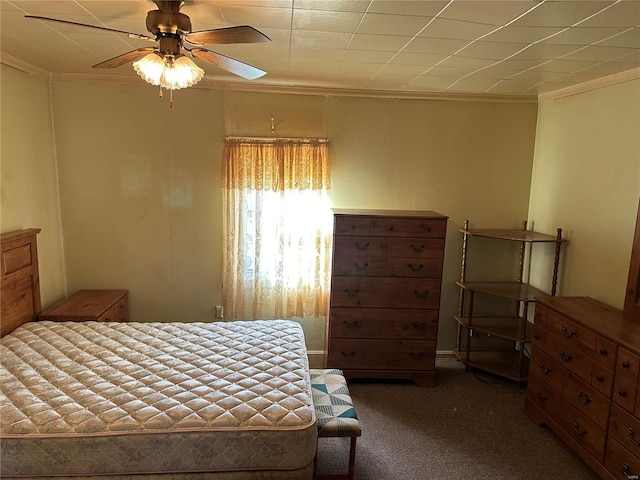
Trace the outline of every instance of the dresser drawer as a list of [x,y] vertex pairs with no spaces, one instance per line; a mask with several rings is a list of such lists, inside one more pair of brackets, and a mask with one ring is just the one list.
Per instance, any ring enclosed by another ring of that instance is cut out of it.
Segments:
[[429,259],[393,257],[389,259],[389,276],[394,277],[417,277],[440,278],[442,274],[443,261],[441,258],[437,259]]
[[612,391],[614,380],[614,371],[609,370],[600,363],[594,362],[592,372],[591,385],[604,395],[610,399],[612,395]]
[[372,218],[368,217],[348,216],[336,215],[334,221],[334,236],[349,235],[363,235],[367,236],[372,234]]
[[626,381],[634,384],[638,384],[638,376],[640,368],[640,356],[634,354],[623,348],[619,348],[618,351],[616,366],[616,378],[620,378]]
[[620,377],[616,371],[615,379],[612,396],[613,401],[624,408],[629,412],[633,412],[635,407],[637,390],[636,385],[627,381]]
[[610,402],[609,398],[600,393],[593,387],[571,374],[565,377],[563,388],[563,395],[567,401],[580,412],[587,417],[604,430],[607,428]]
[[616,358],[617,348],[616,344],[599,336],[596,339],[594,362],[600,364],[610,371],[614,371],[616,366]]
[[382,364],[386,370],[432,370],[435,366],[435,341],[387,340],[372,340],[362,339],[358,340],[332,339],[329,341],[328,358],[328,364],[335,368],[350,369],[379,369]]
[[389,240],[389,255],[392,257],[407,257],[423,259],[443,259],[445,243],[443,239],[416,238],[393,238]]
[[332,282],[331,291],[331,308],[338,307],[420,308],[429,309],[438,309],[440,298],[440,280],[427,278],[398,278],[356,277],[335,277]]
[[540,304],[536,304],[535,308],[534,317],[534,324],[538,326],[543,329],[546,329],[546,325],[548,313],[548,309]]
[[437,335],[438,317],[438,310],[384,309],[350,308],[332,308],[330,315],[330,330],[332,338],[341,338],[422,339],[435,340]]
[[560,364],[586,381],[590,381],[592,375],[593,353],[593,349],[588,349],[582,344],[570,341],[564,338],[560,338],[556,335],[554,335],[547,331],[547,335],[545,339],[544,352]]
[[640,419],[627,412],[613,403],[611,410],[611,416],[609,426],[609,435],[614,438],[636,458],[640,459]]
[[377,217],[372,220],[372,235],[389,236],[398,236],[407,237],[409,234],[409,220],[405,218],[399,218]]
[[446,234],[446,220],[438,219],[409,219],[409,234],[412,236],[427,237],[440,238],[444,239]]
[[565,399],[562,404],[561,417],[560,421],[563,428],[569,435],[574,440],[579,444],[600,463],[604,462],[605,439],[605,431],[599,427],[587,417],[581,413],[575,408]]
[[605,462],[605,466],[609,472],[613,475],[615,479],[622,480],[628,480],[636,476],[640,476],[640,460],[638,457],[634,456],[615,440],[609,439],[607,446]]
[[564,368],[555,361],[538,349],[534,347],[532,351],[530,362],[530,372],[534,373],[559,392],[562,392],[564,376]]
[[543,351],[546,335],[546,331],[542,328],[536,323],[533,327],[533,332],[531,342],[533,346]]
[[353,255],[362,256],[387,258],[389,253],[389,239],[385,238],[366,236],[356,236],[349,235],[345,236],[337,236],[334,240],[334,249],[336,255],[345,256]]
[[332,270],[334,276],[386,276],[388,269],[387,257],[371,256],[345,255],[334,255]]
[[591,359],[595,348],[597,335],[592,331],[587,328],[549,310],[547,317],[546,324],[546,329],[550,335],[563,340],[563,342],[573,350],[582,350],[588,352]]
[[539,378],[537,370],[531,370],[532,375],[529,376],[526,394],[530,401],[536,405],[554,420],[559,421],[562,402],[562,395],[548,384],[545,379]]

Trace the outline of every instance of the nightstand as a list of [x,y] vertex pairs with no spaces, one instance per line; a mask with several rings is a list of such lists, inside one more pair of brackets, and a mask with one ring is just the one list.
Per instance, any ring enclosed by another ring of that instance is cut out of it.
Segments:
[[79,290],[43,311],[38,316],[38,320],[65,321],[103,321],[128,322],[128,290]]

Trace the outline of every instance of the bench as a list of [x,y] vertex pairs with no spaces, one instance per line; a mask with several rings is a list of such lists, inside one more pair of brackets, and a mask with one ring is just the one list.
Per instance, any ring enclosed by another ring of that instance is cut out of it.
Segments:
[[343,475],[314,475],[314,480],[353,480],[355,469],[356,438],[361,435],[361,428],[348,390],[347,383],[342,371],[338,369],[310,369],[312,393],[317,422],[318,437],[351,437],[348,473]]

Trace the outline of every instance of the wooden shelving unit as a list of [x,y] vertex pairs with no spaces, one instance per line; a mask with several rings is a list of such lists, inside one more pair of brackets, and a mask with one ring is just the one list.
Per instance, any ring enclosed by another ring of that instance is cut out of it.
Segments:
[[[457,346],[454,353],[467,367],[485,371],[514,381],[521,385],[527,381],[529,360],[525,353],[527,344],[531,343],[533,326],[527,319],[530,302],[535,302],[535,298],[550,294],[524,282],[525,274],[525,255],[531,256],[533,243],[554,243],[555,247],[550,295],[554,296],[556,292],[561,246],[566,240],[562,239],[562,231],[559,227],[555,236],[528,230],[526,221],[522,223],[522,229],[469,229],[469,220],[465,220],[464,228],[459,230],[463,235],[461,273],[460,281],[456,282],[460,288],[459,309],[455,319],[457,323]],[[467,282],[466,273],[469,238],[474,236],[520,243],[517,280],[502,282]],[[474,313],[474,304],[477,294],[504,298],[514,302],[514,315],[478,315]],[[479,345],[473,333],[500,339],[503,347],[490,347]]]

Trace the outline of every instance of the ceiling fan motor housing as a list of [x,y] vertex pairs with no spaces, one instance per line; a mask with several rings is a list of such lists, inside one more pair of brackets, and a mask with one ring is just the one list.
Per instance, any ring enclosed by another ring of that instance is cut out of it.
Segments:
[[191,32],[191,25],[190,18],[186,15],[177,11],[161,10],[152,10],[147,13],[146,22],[146,26],[147,30],[157,36],[159,33],[171,33],[175,34],[179,32]]

